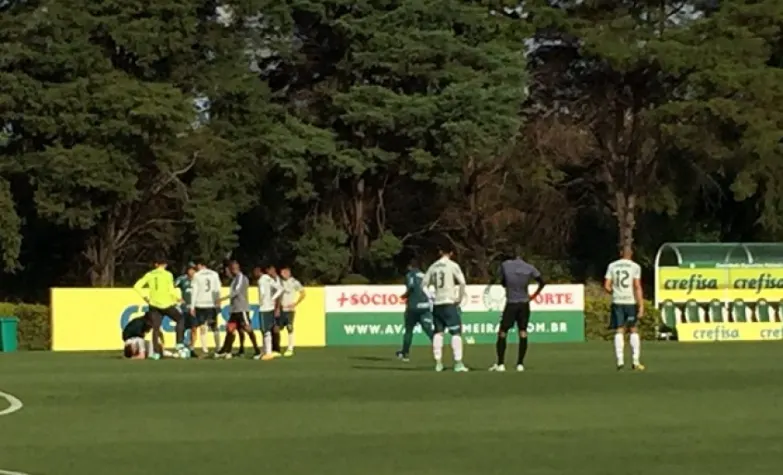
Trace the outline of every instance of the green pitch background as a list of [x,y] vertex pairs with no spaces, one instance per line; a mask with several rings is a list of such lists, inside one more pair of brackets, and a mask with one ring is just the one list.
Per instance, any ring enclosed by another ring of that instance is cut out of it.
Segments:
[[648,344],[644,347],[648,373],[615,372],[611,346],[605,343],[533,345],[529,359],[529,372],[497,374],[482,371],[493,362],[491,346],[466,346],[466,362],[481,370],[466,374],[432,373],[427,348],[415,348],[411,365],[390,360],[390,349],[356,348],[301,350],[294,359],[259,363],[251,360],[130,362],[105,354],[20,353],[0,356],[0,390],[17,396],[26,405],[20,412],[0,417],[0,469],[38,475],[202,475],[259,473],[281,475],[483,475],[521,473],[528,475],[686,474],[695,475],[780,474],[783,439],[783,346],[776,343]]

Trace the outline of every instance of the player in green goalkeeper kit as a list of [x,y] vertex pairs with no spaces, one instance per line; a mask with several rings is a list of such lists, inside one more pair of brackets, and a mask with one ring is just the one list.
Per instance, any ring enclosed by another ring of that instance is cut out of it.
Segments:
[[434,331],[432,309],[432,302],[424,287],[424,274],[420,269],[418,261],[414,258],[409,265],[409,270],[405,277],[406,292],[403,296],[406,300],[406,308],[404,318],[404,324],[405,332],[403,338],[403,348],[395,354],[402,361],[409,361],[410,348],[413,340],[413,333],[416,325],[420,325],[423,331],[432,342]]

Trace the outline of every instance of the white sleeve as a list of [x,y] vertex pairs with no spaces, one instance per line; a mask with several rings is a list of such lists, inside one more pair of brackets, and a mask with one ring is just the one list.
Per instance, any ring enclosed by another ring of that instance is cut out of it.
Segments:
[[457,282],[461,285],[466,285],[466,280],[464,275],[459,265],[455,263],[454,265],[455,267],[455,271],[454,271]]
[[217,273],[215,273],[212,277],[213,281],[212,286],[213,284],[213,300],[217,302],[220,298],[222,284],[219,277]]
[[199,297],[200,288],[198,284],[199,279],[194,276],[191,282],[191,308],[195,308],[196,302],[198,301]]
[[605,274],[605,279],[607,279],[611,280],[611,267],[612,269],[611,263],[609,266],[608,264]]
[[272,294],[273,292],[272,299],[273,301],[277,300],[283,293],[284,289],[280,282],[276,281],[273,280],[271,285],[272,289]]
[[641,279],[641,267],[637,264],[634,265],[633,275],[633,279],[637,280]]

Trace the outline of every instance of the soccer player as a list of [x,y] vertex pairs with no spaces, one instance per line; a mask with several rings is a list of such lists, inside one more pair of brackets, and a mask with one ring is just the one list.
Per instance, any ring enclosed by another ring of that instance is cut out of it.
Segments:
[[459,306],[466,293],[466,281],[460,266],[452,260],[453,253],[444,247],[440,252],[441,258],[431,265],[425,274],[424,281],[430,287],[434,288],[434,297],[433,316],[434,324],[433,347],[433,354],[436,361],[436,371],[443,371],[442,356],[444,341],[443,331],[447,330],[451,335],[451,344],[455,363],[454,372],[465,372],[470,371],[462,361],[463,352],[461,312]]
[[397,358],[408,363],[409,359],[409,354],[413,339],[413,332],[417,324],[420,325],[423,331],[432,342],[434,334],[432,308],[432,303],[425,289],[424,282],[425,275],[420,269],[419,264],[417,259],[411,259],[405,279],[406,283],[406,291],[403,297],[406,301],[406,308],[404,316],[404,328],[403,345],[401,350],[396,353]]
[[[250,315],[250,308],[248,296],[249,286],[249,279],[242,273],[240,265],[238,261],[232,260],[229,265],[229,271],[232,276],[232,280],[230,284],[230,294],[223,299],[230,299],[230,315],[227,327],[227,334],[223,347],[215,357],[230,357],[232,347],[236,332],[242,331],[241,335],[248,334],[254,350],[254,359],[258,359],[262,356],[251,324]],[[243,347],[240,347],[240,351],[236,356],[241,356],[244,354]]]
[[191,281],[196,271],[194,262],[189,262],[184,273],[175,279],[175,286],[180,289],[180,293],[182,298],[182,303],[179,309],[185,320],[185,325],[186,337],[189,330],[190,338],[191,356],[194,356],[193,349],[197,332],[197,327],[195,318],[190,315],[190,309],[192,301],[192,294]]
[[[135,283],[133,287],[136,292],[143,297],[149,307],[149,316],[153,334],[153,359],[159,359],[163,351],[161,343],[162,338],[161,325],[165,315],[176,322],[176,352],[181,354],[185,351],[184,340],[184,318],[176,307],[180,299],[175,290],[173,275],[167,269],[166,259],[159,257],[154,260],[154,269],[148,272]],[[149,296],[145,296],[143,292],[144,287],[149,289]]]
[[152,356],[153,352],[151,346],[145,340],[145,338],[152,328],[151,322],[148,314],[145,314],[144,316],[133,318],[124,327],[122,333],[122,337],[124,344],[124,349],[123,353],[125,358],[134,359],[145,359],[148,355]]
[[208,354],[206,339],[206,326],[212,331],[215,345],[216,353],[220,348],[220,336],[218,326],[218,316],[220,309],[220,300],[221,281],[218,273],[206,266],[204,259],[198,259],[196,263],[196,272],[193,277],[192,284],[192,303],[190,313],[195,319],[196,328],[192,329],[194,334],[197,328],[200,332],[202,350],[204,355]]
[[273,359],[277,356],[273,353],[272,341],[272,333],[275,322],[275,311],[277,304],[277,300],[281,296],[283,291],[282,286],[278,285],[276,279],[276,271],[273,265],[268,265],[262,268],[258,268],[254,269],[254,273],[258,280],[259,310],[261,329],[264,336],[264,354],[261,359],[265,361]]
[[288,334],[288,346],[283,356],[290,357],[294,355],[295,342],[294,337],[294,326],[295,308],[305,299],[306,295],[303,285],[291,274],[290,266],[283,266],[280,270],[282,293],[280,300],[281,311],[277,320],[278,334],[279,339],[279,331],[285,328]]
[[[539,271],[520,257],[503,261],[499,271],[500,281],[506,292],[506,302],[502,315],[496,343],[497,362],[491,367],[489,371],[505,372],[505,355],[508,332],[516,325],[519,335],[518,359],[516,368],[518,372],[524,372],[524,360],[528,346],[528,335],[527,330],[531,314],[530,305],[531,300],[535,300],[544,288],[545,283]],[[535,280],[539,284],[532,296],[527,292],[531,280]]]
[[612,297],[610,327],[616,331],[614,341],[618,370],[623,369],[625,361],[624,350],[626,328],[630,333],[630,341],[633,362],[632,369],[638,371],[642,371],[646,368],[640,363],[641,344],[640,337],[637,330],[638,320],[643,317],[643,292],[641,284],[641,266],[632,260],[632,253],[629,249],[622,252],[620,259],[614,261],[608,265],[605,276],[604,288]]

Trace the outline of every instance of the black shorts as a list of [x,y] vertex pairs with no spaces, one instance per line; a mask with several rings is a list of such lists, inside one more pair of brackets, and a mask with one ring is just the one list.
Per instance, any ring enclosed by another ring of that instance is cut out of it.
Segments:
[[531,311],[529,302],[525,302],[523,303],[508,303],[506,304],[501,317],[500,329],[503,333],[507,332],[515,326],[521,331],[526,331],[530,320]]
[[167,316],[176,322],[179,322],[184,318],[176,306],[172,306],[165,308],[150,306],[147,314],[149,318],[151,326],[154,328],[160,328],[163,318]]
[[200,326],[205,324],[212,328],[216,327],[218,314],[219,313],[217,308],[195,308],[195,321],[193,322],[196,326]]
[[233,323],[239,327],[243,328],[246,326],[251,326],[252,322],[251,321],[249,312],[231,312],[229,319],[229,323]]

